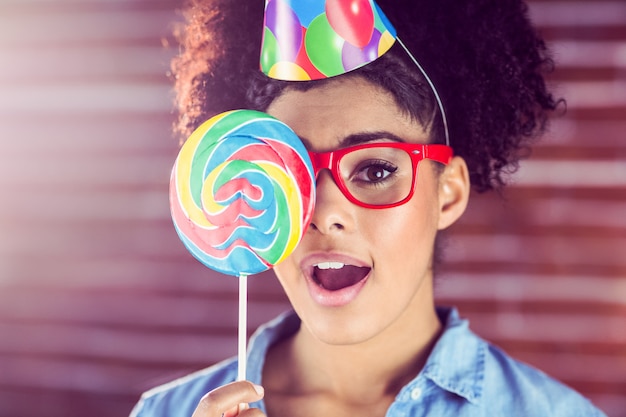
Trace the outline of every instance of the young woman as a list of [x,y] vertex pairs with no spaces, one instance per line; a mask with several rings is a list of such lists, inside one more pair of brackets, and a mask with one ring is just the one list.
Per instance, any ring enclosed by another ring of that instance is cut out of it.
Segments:
[[[257,70],[261,40],[262,2],[197,0],[190,3],[182,53],[174,63],[180,115],[179,133],[184,137],[210,116],[228,109],[249,108],[264,111],[288,124],[304,142],[316,165],[317,200],[311,224],[296,251],[274,269],[294,309],[258,330],[249,346],[248,381],[236,382],[237,360],[230,360],[144,394],[133,416],[391,416],[599,416],[603,414],[581,396],[538,371],[519,363],[472,333],[454,309],[434,306],[433,285],[438,233],[455,222],[465,210],[471,186],[480,192],[503,186],[503,174],[515,166],[521,149],[542,132],[548,115],[558,104],[547,90],[542,76],[552,66],[545,47],[528,22],[525,5],[516,0],[381,0],[377,2],[397,30],[398,35],[427,71],[444,103],[447,127],[430,84],[405,50],[397,45],[370,64],[342,75],[318,81],[292,82],[272,80]],[[320,164],[328,152],[341,159],[336,169]],[[455,156],[446,153],[447,138]]]

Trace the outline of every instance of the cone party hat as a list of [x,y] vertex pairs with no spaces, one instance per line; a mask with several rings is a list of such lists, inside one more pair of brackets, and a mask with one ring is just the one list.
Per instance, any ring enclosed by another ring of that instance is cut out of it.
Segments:
[[327,78],[343,74],[372,62],[389,50],[396,40],[396,31],[387,18],[373,0],[266,0],[263,39],[261,51],[261,70],[271,78],[290,81],[303,81]]

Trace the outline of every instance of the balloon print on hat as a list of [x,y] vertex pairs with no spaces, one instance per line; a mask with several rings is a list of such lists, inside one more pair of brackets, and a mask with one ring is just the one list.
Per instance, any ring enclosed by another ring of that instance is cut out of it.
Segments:
[[325,0],[313,1],[291,0],[267,0],[265,11],[265,27],[261,52],[261,71],[273,78],[292,81],[302,81],[326,78],[342,74],[372,62],[390,49],[396,39],[395,29],[373,0]]
[[368,0],[354,0],[350,1],[334,0],[327,0],[326,5],[326,12],[329,23],[336,33],[352,45],[362,48],[369,43],[374,29],[374,11],[372,6]]

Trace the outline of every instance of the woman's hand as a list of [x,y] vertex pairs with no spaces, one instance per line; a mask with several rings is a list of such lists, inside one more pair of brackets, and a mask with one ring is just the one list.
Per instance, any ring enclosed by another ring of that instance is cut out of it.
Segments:
[[263,388],[247,381],[237,381],[215,389],[206,394],[201,400],[194,412],[192,417],[233,417],[237,416],[254,417],[266,416],[260,410],[249,408],[249,403],[261,400],[264,394]]

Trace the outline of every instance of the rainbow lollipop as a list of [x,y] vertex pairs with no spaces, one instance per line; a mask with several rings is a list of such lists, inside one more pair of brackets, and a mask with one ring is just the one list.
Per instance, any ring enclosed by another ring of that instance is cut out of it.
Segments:
[[170,185],[170,208],[176,231],[187,249],[204,265],[219,272],[240,277],[239,348],[239,379],[245,379],[245,310],[246,276],[267,270],[283,260],[295,249],[310,221],[315,200],[315,182],[312,165],[302,142],[288,126],[267,114],[250,110],[237,110],[220,114],[203,123],[188,139],[182,147],[173,168]]

